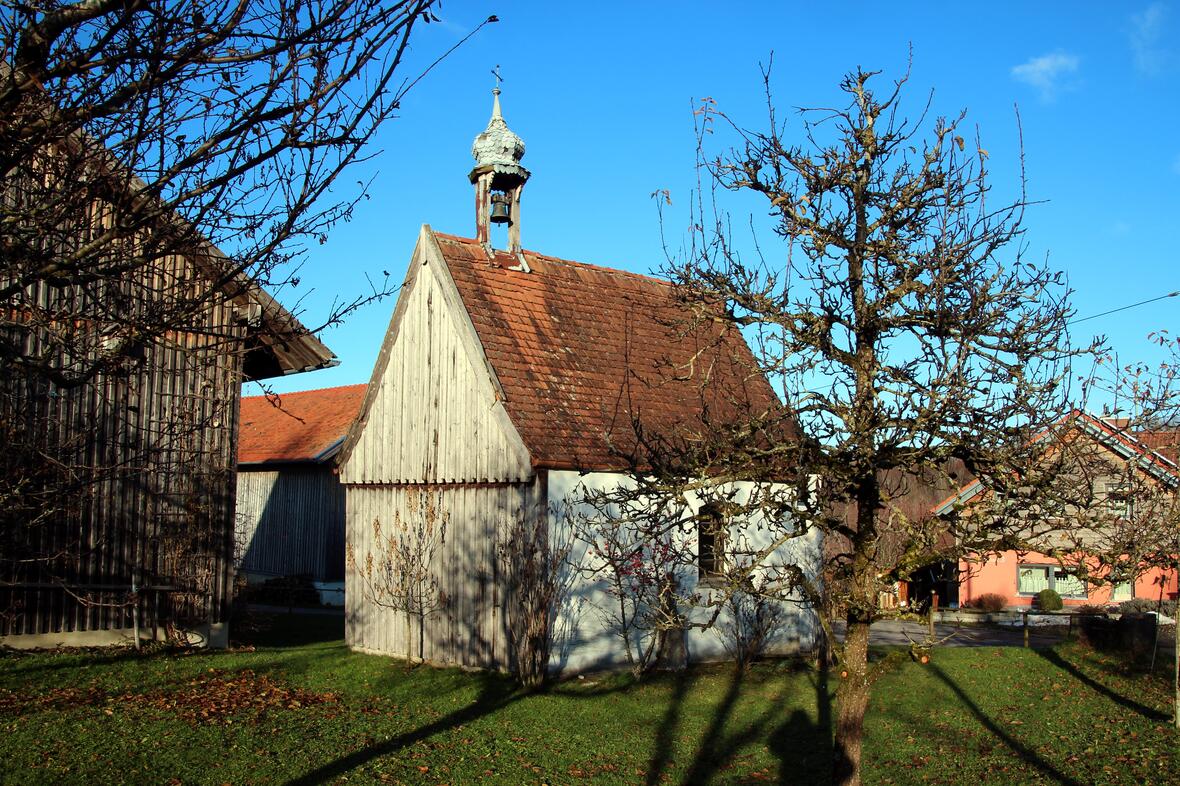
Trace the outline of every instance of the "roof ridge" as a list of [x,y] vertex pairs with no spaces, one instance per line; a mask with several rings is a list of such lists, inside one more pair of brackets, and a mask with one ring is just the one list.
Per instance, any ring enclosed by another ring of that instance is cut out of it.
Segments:
[[[586,269],[633,278],[669,287],[673,287],[673,282],[665,278],[636,272],[563,258],[554,256],[530,249],[522,249],[522,253],[530,255],[546,262]],[[443,241],[479,246],[479,240],[436,231],[435,236]],[[499,253],[510,253],[505,251],[495,250]]]
[[368,383],[362,382],[328,387],[286,392],[282,393],[266,394],[250,396],[243,396],[241,401],[265,399],[269,400],[272,395],[282,399],[282,398],[296,395],[321,393],[352,388],[361,388],[366,387]]

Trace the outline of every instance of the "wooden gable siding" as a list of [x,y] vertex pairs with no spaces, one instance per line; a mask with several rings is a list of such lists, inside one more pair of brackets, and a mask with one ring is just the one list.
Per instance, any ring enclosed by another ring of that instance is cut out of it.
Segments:
[[[523,515],[536,515],[544,499],[539,484],[535,483],[470,486],[408,485],[349,488],[346,498],[350,562],[345,575],[346,639],[350,647],[400,657],[422,658],[431,663],[506,670],[509,662],[508,624],[512,602],[499,549],[511,525]],[[380,548],[374,541],[374,521],[389,529],[397,515],[411,515],[411,495],[429,495],[447,518],[445,538],[436,550],[432,572],[439,580],[440,608],[425,618],[425,629],[420,629],[418,617],[405,614],[374,602],[366,593],[353,561],[363,563],[369,553],[379,559]],[[419,635],[423,647],[419,656]]]
[[341,453],[341,481],[347,484],[529,482],[533,474],[529,455],[503,407],[503,396],[432,235],[424,228],[389,328],[362,409]]
[[340,581],[344,574],[344,489],[328,465],[291,466],[265,470],[239,470],[237,477],[236,543],[239,571],[275,576],[309,575],[316,581]]
[[423,658],[431,662],[494,668],[506,668],[505,588],[498,552],[502,529],[525,511],[536,510],[540,499],[529,455],[503,406],[503,395],[431,231],[424,226],[373,373],[364,403],[340,454],[341,478],[346,492],[346,638],[352,647],[399,656],[406,656],[406,613],[383,607],[366,594],[357,566],[383,556],[374,535],[375,522],[388,529],[415,516],[414,497],[428,496],[448,518],[445,538],[436,551],[432,573],[438,579],[442,607],[427,619],[424,630],[411,618],[411,655],[416,658],[418,635],[424,636]]
[[[144,347],[141,360],[117,373],[105,373],[78,387],[58,388],[37,375],[9,369],[0,381],[0,421],[9,440],[4,461],[9,494],[17,494],[13,485],[23,476],[62,493],[43,502],[51,513],[36,521],[21,510],[18,520],[6,521],[8,560],[0,577],[0,636],[130,629],[136,610],[141,628],[149,629],[180,620],[221,623],[227,616],[232,580],[233,483],[238,389],[241,381],[240,328],[231,302],[212,302],[189,331],[170,334]],[[6,322],[5,333],[29,354],[37,353],[51,340],[44,330],[23,329],[19,319]],[[33,286],[24,291],[25,302],[50,311],[55,300],[78,297],[71,289]],[[133,303],[159,281],[127,281],[114,284]],[[141,589],[137,609],[126,603],[133,583]],[[27,473],[35,461],[47,473],[36,477]],[[21,556],[52,555],[52,559],[22,562]],[[171,259],[175,272],[188,267],[185,259]]]

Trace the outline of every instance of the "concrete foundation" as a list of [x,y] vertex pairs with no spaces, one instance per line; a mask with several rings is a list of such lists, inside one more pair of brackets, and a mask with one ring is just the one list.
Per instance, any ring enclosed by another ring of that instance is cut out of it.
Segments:
[[[62,632],[8,636],[0,636],[0,646],[15,649],[53,649],[67,647],[100,647],[131,646],[134,642],[134,630],[130,628],[118,629]],[[186,633],[187,643],[192,646],[223,650],[229,646],[229,623],[214,623],[202,625]],[[152,641],[151,630],[140,630],[140,642]],[[156,639],[165,640],[162,631]]]

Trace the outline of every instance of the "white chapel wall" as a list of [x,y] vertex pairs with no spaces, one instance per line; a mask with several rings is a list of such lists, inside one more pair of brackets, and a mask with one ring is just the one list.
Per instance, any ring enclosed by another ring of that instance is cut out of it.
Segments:
[[[625,648],[600,611],[613,603],[605,578],[588,576],[577,572],[572,575],[570,591],[557,616],[554,647],[550,659],[550,672],[567,674],[626,665]],[[582,501],[587,492],[633,486],[633,481],[625,475],[612,473],[580,473],[572,471],[549,471],[548,476],[549,522],[554,543],[574,543],[568,560],[585,565],[602,564],[586,553],[587,546],[570,540],[571,515],[592,515],[593,509]],[[819,628],[813,609],[797,600],[783,603],[784,619],[769,650],[777,655],[809,650],[814,645]],[[704,630],[694,628],[686,635],[689,661],[723,660],[729,657],[722,632],[730,618],[724,609],[712,628]],[[779,548],[775,557],[799,564],[813,576],[820,570],[821,535],[814,531]],[[705,600],[721,601],[721,591],[700,585],[696,569],[686,570],[680,576],[687,595],[698,591]],[[768,545],[772,536],[767,529],[735,524],[731,529],[731,537],[737,537],[739,528],[750,546]],[[713,617],[713,608],[699,607],[691,610],[691,619],[702,623]],[[687,501],[694,513],[701,507],[701,500],[691,495]],[[695,537],[689,537],[689,542],[695,560]],[[739,487],[739,495],[750,491]]]

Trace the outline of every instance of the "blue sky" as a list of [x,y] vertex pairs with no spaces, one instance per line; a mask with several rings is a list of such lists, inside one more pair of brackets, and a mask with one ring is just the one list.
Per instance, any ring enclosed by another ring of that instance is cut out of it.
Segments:
[[[842,101],[836,87],[843,73],[859,65],[894,77],[903,73],[911,44],[913,65],[907,100],[915,115],[932,89],[934,113],[952,115],[965,108],[989,152],[996,197],[1014,196],[1019,171],[1016,105],[1021,117],[1030,199],[1045,201],[1026,213],[1028,253],[1068,273],[1079,318],[1180,289],[1180,267],[1173,234],[1180,221],[1180,87],[1180,2],[931,4],[925,3],[668,3],[446,2],[438,12],[444,21],[418,29],[409,66],[423,68],[492,13],[500,16],[430,73],[403,102],[401,116],[381,130],[373,158],[340,186],[375,175],[370,198],[321,245],[310,248],[297,289],[275,293],[310,325],[323,318],[333,300],[365,291],[366,277],[402,279],[421,224],[469,237],[474,231],[470,146],[490,116],[493,66],[502,67],[504,118],[528,146],[523,164],[532,171],[521,210],[524,247],[566,258],[641,272],[657,270],[664,258],[653,191],[669,189],[673,201],[664,232],[679,238],[694,177],[693,105],[708,96],[744,127],[762,128],[766,116],[759,67],[774,52],[774,91],[779,111]],[[393,298],[367,307],[321,337],[340,356],[340,367],[273,381],[277,392],[367,382],[394,304]],[[1156,330],[1179,331],[1180,297],[1076,325],[1079,334],[1104,333],[1123,362],[1157,358],[1146,334]]]

